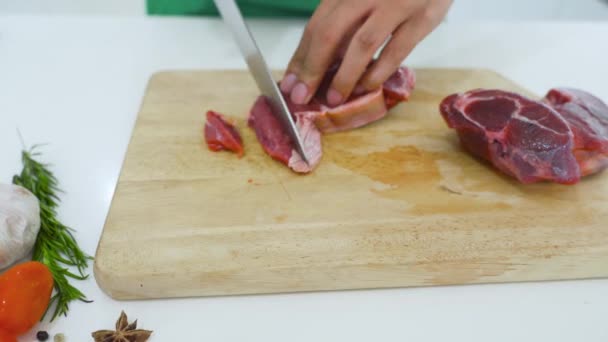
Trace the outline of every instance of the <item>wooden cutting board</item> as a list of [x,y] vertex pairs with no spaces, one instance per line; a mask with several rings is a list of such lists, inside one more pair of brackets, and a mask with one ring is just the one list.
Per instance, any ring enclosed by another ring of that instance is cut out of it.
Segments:
[[[266,156],[244,120],[258,92],[248,72],[242,71],[161,72],[152,77],[141,108],[96,255],[95,276],[102,289],[115,299],[132,299],[350,289],[552,280],[608,276],[608,172],[589,178],[574,187],[551,184],[521,185],[462,152],[454,132],[448,129],[437,111],[440,100],[451,93],[484,86],[528,93],[505,78],[488,70],[417,70],[418,83],[410,102],[395,107],[387,118],[358,130],[323,137],[323,159],[316,172],[302,177]],[[229,152],[212,153],[205,146],[202,133],[205,110],[213,109],[237,119],[247,152],[241,160]]]

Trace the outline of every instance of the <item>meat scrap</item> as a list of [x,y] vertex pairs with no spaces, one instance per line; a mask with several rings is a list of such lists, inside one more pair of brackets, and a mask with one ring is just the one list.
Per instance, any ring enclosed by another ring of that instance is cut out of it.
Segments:
[[226,120],[221,114],[213,111],[208,111],[206,114],[206,121],[204,129],[204,136],[209,149],[213,151],[218,151],[227,150],[235,152],[241,158],[244,152],[242,139],[234,125]]
[[407,67],[401,67],[384,83],[382,87],[374,91],[355,93],[343,104],[335,107],[328,106],[326,102],[326,94],[331,81],[338,69],[335,64],[327,73],[317,92],[311,101],[305,105],[297,105],[292,103],[286,95],[285,100],[293,116],[303,142],[310,164],[306,164],[294,147],[293,142],[273,113],[267,99],[263,96],[258,97],[250,111],[248,123],[251,128],[255,130],[257,138],[265,151],[273,158],[285,164],[297,173],[310,173],[320,162],[322,154],[321,135],[358,128],[376,121],[386,116],[389,109],[404,101],[408,100],[415,84],[415,72]]
[[608,106],[592,95],[580,90],[564,89],[552,89],[542,101],[533,100],[511,92],[500,90],[475,89],[467,92],[448,96],[440,103],[440,111],[449,128],[455,129],[464,148],[473,155],[489,162],[496,168],[526,184],[544,181],[550,181],[562,184],[574,184],[580,181],[581,177],[600,171],[608,166]]

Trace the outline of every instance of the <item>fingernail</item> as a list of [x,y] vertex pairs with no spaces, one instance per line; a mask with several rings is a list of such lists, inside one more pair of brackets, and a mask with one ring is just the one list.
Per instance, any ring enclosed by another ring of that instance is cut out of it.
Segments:
[[291,92],[294,87],[294,86],[297,81],[297,76],[292,73],[288,73],[283,79],[280,84],[280,88],[284,93],[288,93]]
[[327,96],[327,101],[330,106],[336,106],[342,103],[343,97],[341,93],[336,90],[332,88],[328,91]]
[[308,89],[307,87],[304,83],[300,82],[293,87],[291,94],[291,99],[293,103],[298,104],[304,104],[306,103],[306,99],[308,95]]

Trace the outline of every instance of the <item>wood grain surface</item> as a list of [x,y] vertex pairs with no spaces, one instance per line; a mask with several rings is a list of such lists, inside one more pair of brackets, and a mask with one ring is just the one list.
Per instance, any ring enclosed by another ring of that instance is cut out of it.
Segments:
[[[608,172],[590,177],[575,186],[548,184],[521,185],[461,151],[455,133],[447,128],[438,111],[439,100],[451,93],[479,87],[507,89],[529,94],[522,88],[490,70],[417,69],[418,83],[410,102],[395,107],[387,118],[358,130],[323,136],[323,161],[313,174],[299,176],[264,154],[252,131],[246,127],[246,115],[258,92],[250,75],[244,71],[182,71],[157,73],[151,78],[132,136],[95,259],[95,276],[102,289],[115,299],[132,299],[442,285],[608,277]],[[213,153],[206,148],[202,133],[205,111],[212,108],[236,120],[245,143],[245,156],[240,159],[228,152]]]

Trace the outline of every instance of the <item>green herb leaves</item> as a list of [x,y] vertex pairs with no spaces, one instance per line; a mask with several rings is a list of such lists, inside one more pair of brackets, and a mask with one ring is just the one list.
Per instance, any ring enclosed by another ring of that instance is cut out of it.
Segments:
[[[54,286],[56,291],[51,300],[49,308],[55,303],[55,308],[51,321],[61,314],[66,316],[69,309],[69,303],[75,300],[89,302],[84,294],[70,283],[70,279],[83,280],[89,276],[85,274],[88,265],[88,261],[92,259],[81,250],[72,234],[72,230],[57,219],[56,209],[60,200],[58,196],[59,190],[57,180],[46,164],[42,164],[33,158],[40,155],[35,151],[36,146],[28,151],[22,151],[22,158],[23,168],[21,174],[13,176],[13,183],[29,190],[38,198],[40,206],[41,225],[33,251],[33,260],[41,262],[51,269],[54,280]],[[68,267],[74,267],[78,270],[78,274],[71,272]]]

